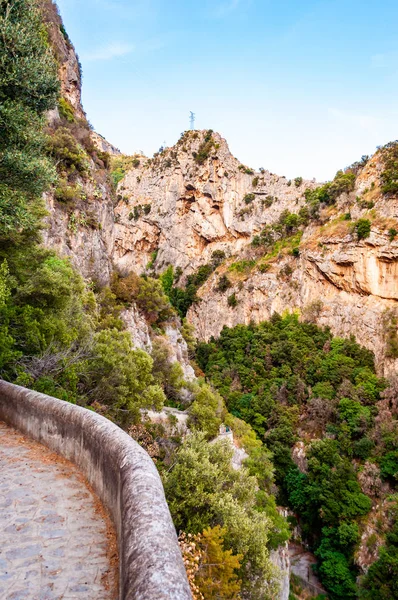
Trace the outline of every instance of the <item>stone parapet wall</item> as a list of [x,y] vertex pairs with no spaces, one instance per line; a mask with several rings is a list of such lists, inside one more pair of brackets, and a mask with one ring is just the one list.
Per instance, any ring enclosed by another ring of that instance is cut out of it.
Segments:
[[0,419],[76,464],[85,476],[112,516],[118,536],[120,567],[119,600],[191,600],[191,595],[174,527],[165,498],[162,484],[153,461],[145,451],[121,429],[100,415],[83,408],[0,380]]

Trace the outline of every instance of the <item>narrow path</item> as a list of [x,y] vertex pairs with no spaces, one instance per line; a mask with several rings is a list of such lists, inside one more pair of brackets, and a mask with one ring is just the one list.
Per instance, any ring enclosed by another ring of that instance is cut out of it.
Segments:
[[0,422],[0,600],[114,600],[117,596],[117,556],[114,530],[102,506],[82,475],[75,466],[37,443],[32,441]]

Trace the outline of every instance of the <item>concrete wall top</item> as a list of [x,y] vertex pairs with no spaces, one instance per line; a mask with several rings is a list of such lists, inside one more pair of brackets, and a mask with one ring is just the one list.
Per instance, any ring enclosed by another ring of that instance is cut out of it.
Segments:
[[0,419],[73,462],[79,467],[111,514],[117,530],[120,562],[120,600],[192,600],[191,594],[174,527],[166,501],[162,484],[155,465],[147,453],[128,435],[107,419],[89,410],[0,380]]

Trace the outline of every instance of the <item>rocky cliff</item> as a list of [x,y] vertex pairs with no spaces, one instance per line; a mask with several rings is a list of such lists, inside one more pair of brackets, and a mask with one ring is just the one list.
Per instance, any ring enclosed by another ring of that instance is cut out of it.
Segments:
[[[199,290],[200,301],[191,307],[188,317],[200,339],[219,334],[221,327],[264,320],[274,312],[299,311],[304,317],[331,328],[334,334],[344,336],[354,335],[367,347],[375,351],[379,372],[387,374],[398,368],[397,360],[389,355],[388,346],[394,327],[398,296],[398,238],[392,238],[388,231],[398,229],[398,198],[381,192],[381,180],[385,163],[382,149],[357,170],[353,189],[339,195],[334,205],[324,207],[317,220],[311,219],[302,229],[298,250],[293,256],[289,244],[280,243],[271,252],[252,247],[253,238],[267,227],[277,224],[284,213],[298,214],[306,204],[306,190],[315,190],[317,183],[296,178],[292,181],[264,170],[254,171],[232,156],[224,139],[211,131],[188,131],[183,134],[174,147],[163,149],[152,158],[140,157],[127,163],[130,167],[115,192],[101,157],[117,156],[119,151],[96,133],[90,131],[90,138],[98,153],[90,155],[87,175],[78,177],[81,194],[72,204],[58,202],[55,193],[47,196],[48,216],[45,242],[69,257],[85,276],[103,285],[109,282],[112,270],[160,273],[171,264],[180,276],[179,285],[200,266],[210,263],[214,251],[222,254],[226,258]],[[75,121],[82,127],[88,127],[81,103],[81,79],[78,59],[53,5],[49,1],[46,5],[52,40],[59,60],[63,97],[73,109]],[[372,228],[368,237],[359,240],[351,224],[362,218],[370,220]],[[231,285],[226,294],[218,291],[219,276],[225,274]],[[58,110],[50,114],[50,123],[57,124],[62,116]],[[236,300],[232,303],[227,300],[233,293]]]
[[114,258],[117,264],[128,269],[142,270],[151,263],[154,251],[157,258],[152,262],[156,272],[160,272],[170,264],[182,270],[183,275],[191,273],[199,266],[209,262],[214,251],[221,250],[230,256],[239,254],[248,244],[254,234],[262,230],[265,224],[276,221],[284,209],[297,212],[304,202],[303,191],[309,187],[314,187],[315,183],[297,180],[297,184],[264,170],[257,173],[239,162],[230,152],[227,143],[219,134],[208,131],[189,131],[184,133],[174,147],[165,149],[151,159],[141,160],[138,165],[127,173],[118,188],[120,200],[115,210],[117,217]]
[[[298,249],[293,256],[289,244],[279,243],[268,258],[266,252],[253,247],[253,238],[267,226],[278,223],[283,213],[298,214],[306,204],[305,191],[316,188],[315,181],[288,180],[263,170],[256,172],[243,165],[230,154],[226,141],[220,135],[205,131],[185,133],[173,148],[169,148],[131,169],[119,185],[119,201],[116,207],[115,243],[112,260],[122,269],[142,271],[150,265],[159,274],[170,264],[182,274],[180,281],[199,266],[209,263],[215,250],[223,252],[226,258],[199,291],[200,302],[194,304],[188,314],[199,338],[205,339],[218,334],[224,325],[233,326],[239,323],[259,322],[270,317],[273,312],[298,311],[318,324],[330,326],[334,334],[344,336],[354,335],[367,347],[374,351],[380,372],[386,374],[396,370],[397,361],[388,355],[388,337],[397,307],[398,243],[389,232],[398,226],[398,199],[381,193],[380,182],[384,167],[382,149],[358,170],[351,190],[339,194],[333,206],[325,206],[318,217],[310,220],[302,230]],[[358,237],[353,224],[361,219],[369,220],[371,227],[370,235],[362,240]],[[223,274],[227,276],[231,284],[227,294],[218,290],[219,277]],[[235,293],[236,304],[227,301]]]
[[[53,4],[46,0],[44,5],[52,43],[60,65],[61,99],[59,107],[48,116],[49,133],[55,139],[61,135],[64,144],[69,144],[71,135],[77,144],[71,150],[79,155],[75,170],[59,169],[61,183],[46,195],[48,215],[44,238],[46,244],[69,257],[85,278],[100,288],[109,284],[114,271],[127,275],[130,271],[159,275],[172,265],[177,286],[184,287],[189,276],[218,257],[208,277],[197,291],[198,298],[189,309],[187,316],[199,339],[207,340],[221,331],[222,327],[261,322],[276,312],[296,311],[305,319],[331,328],[333,334],[347,337],[354,334],[359,342],[374,352],[379,373],[388,375],[397,370],[398,262],[398,196],[384,189],[386,150],[382,149],[347,172],[352,176],[350,185],[337,190],[332,202],[321,200],[315,211],[311,199],[319,187],[315,181],[289,180],[263,169],[254,171],[231,155],[226,141],[217,133],[210,131],[186,131],[172,148],[163,149],[152,157],[122,157],[119,150],[90,128],[81,104],[81,78],[79,62]],[[186,381],[195,378],[178,320],[174,319],[162,332],[170,361],[181,363]],[[150,352],[156,335],[134,304],[120,315],[136,346]],[[285,573],[281,598],[289,596],[289,562],[283,548],[273,558]],[[112,176],[116,159],[122,161],[123,167],[116,180]],[[369,223],[369,231],[359,230],[360,221]]]

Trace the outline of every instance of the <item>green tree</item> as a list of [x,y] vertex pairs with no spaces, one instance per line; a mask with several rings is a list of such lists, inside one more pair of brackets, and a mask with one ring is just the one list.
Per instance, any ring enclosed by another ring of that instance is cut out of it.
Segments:
[[190,421],[190,425],[193,429],[205,432],[209,438],[215,437],[218,433],[221,422],[220,414],[224,405],[222,397],[207,384],[203,384],[195,387],[194,392],[194,400],[189,409]]
[[206,600],[239,600],[240,596],[241,582],[238,577],[237,572],[240,568],[243,557],[241,554],[234,555],[232,551],[224,549],[224,538],[226,534],[226,530],[218,525],[213,528],[206,528],[201,535],[197,537],[197,543],[201,553],[199,564],[199,568],[195,578],[195,582]]
[[165,399],[162,388],[155,383],[152,372],[153,362],[150,356],[141,350],[134,350],[129,332],[122,332],[115,330],[105,330],[97,333],[94,340],[93,357],[88,360],[87,369],[88,390],[87,394],[91,401],[97,401],[103,403],[111,408],[118,420],[126,423],[139,420],[139,408],[153,408],[160,411]]
[[243,555],[242,567],[239,573],[242,580],[242,589],[254,600],[276,597],[276,575],[269,559],[268,538],[271,523],[269,517],[256,509],[257,485],[256,478],[249,475],[245,469],[236,472],[231,466],[232,448],[225,442],[207,443],[202,433],[188,436],[176,454],[174,466],[164,477],[165,492],[176,527],[192,533],[200,533],[203,529],[219,525],[226,529],[225,538],[225,547],[235,553]]
[[16,237],[23,232],[30,233],[39,225],[35,212],[35,201],[55,177],[55,171],[44,153],[45,137],[43,132],[44,112],[55,106],[59,90],[56,64],[46,40],[47,36],[36,3],[32,0],[1,0],[0,5],[0,213],[0,239]]

